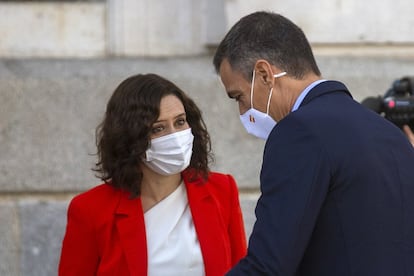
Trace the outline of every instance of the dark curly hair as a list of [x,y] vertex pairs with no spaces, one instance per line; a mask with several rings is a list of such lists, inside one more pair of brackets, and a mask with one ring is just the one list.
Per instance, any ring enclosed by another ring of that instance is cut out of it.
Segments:
[[142,177],[142,171],[138,165],[141,161],[150,144],[151,128],[158,118],[160,113],[160,103],[162,98],[168,95],[174,95],[182,101],[185,110],[187,121],[194,135],[193,152],[189,166],[186,170],[191,172],[190,179],[200,178],[206,180],[209,172],[209,164],[212,159],[210,138],[200,111],[196,104],[183,91],[170,81],[156,74],[139,74],[130,77],[121,82],[115,90],[108,103],[104,119],[96,130],[96,140],[98,161],[94,169],[96,176],[112,186],[129,191],[132,197],[139,196]]

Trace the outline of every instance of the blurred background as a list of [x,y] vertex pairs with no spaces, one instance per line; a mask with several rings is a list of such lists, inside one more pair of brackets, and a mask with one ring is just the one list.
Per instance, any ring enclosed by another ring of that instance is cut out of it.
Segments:
[[214,170],[233,174],[240,188],[240,197],[248,236],[255,220],[254,209],[259,193],[259,175],[264,142],[246,134],[239,120],[237,105],[228,99],[212,65],[212,56],[218,43],[231,26],[242,16],[257,10],[271,10],[287,16],[303,29],[312,45],[318,63],[325,79],[336,79],[344,82],[358,101],[369,96],[383,95],[395,79],[414,74],[414,2],[410,0],[292,0],[288,1],[268,0],[160,0],[0,1],[0,275],[56,275],[61,245],[66,223],[66,209],[69,201],[74,195],[100,183],[91,170],[95,161],[95,128],[102,118],[107,100],[117,85],[128,76],[139,73],[157,73],[173,81],[191,96],[201,108],[212,138],[215,157]]

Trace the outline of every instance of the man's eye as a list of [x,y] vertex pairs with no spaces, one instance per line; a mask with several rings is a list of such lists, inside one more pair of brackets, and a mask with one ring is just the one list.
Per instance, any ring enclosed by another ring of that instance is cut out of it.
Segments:
[[240,95],[237,95],[232,98],[237,102],[240,100]]

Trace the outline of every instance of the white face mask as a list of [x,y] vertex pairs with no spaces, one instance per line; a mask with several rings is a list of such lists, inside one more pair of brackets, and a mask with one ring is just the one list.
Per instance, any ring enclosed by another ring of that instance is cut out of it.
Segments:
[[146,157],[144,160],[144,164],[154,171],[162,175],[173,175],[181,172],[189,166],[191,159],[194,136],[193,136],[190,128],[185,130],[177,132],[160,137],[151,140],[151,144],[146,153]]
[[[276,122],[273,118],[269,116],[269,109],[273,88],[270,90],[267,104],[267,108],[266,113],[261,112],[253,108],[253,95],[254,89],[255,71],[253,71],[253,74],[251,86],[251,108],[241,115],[240,114],[240,119],[245,128],[248,133],[253,135],[264,140],[267,139],[271,131],[276,124]],[[282,72],[273,76],[276,78],[286,75],[286,72]]]

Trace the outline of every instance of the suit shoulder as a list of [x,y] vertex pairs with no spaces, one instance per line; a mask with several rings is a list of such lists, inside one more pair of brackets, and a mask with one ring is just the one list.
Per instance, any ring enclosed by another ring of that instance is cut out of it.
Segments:
[[97,186],[91,188],[75,196],[74,199],[82,201],[83,200],[87,200],[93,198],[95,198],[101,196],[107,196],[116,192],[116,189],[108,184],[104,183]]
[[118,190],[108,184],[104,183],[94,187],[90,189],[75,196],[71,201],[70,205],[73,206],[85,207],[89,208],[100,207],[111,205],[111,203],[116,201],[117,195],[119,192]]
[[235,180],[232,175],[228,174],[225,174],[217,172],[210,172],[207,182],[208,182],[207,185],[211,188],[218,190],[222,192],[229,192],[237,189],[237,186]]

